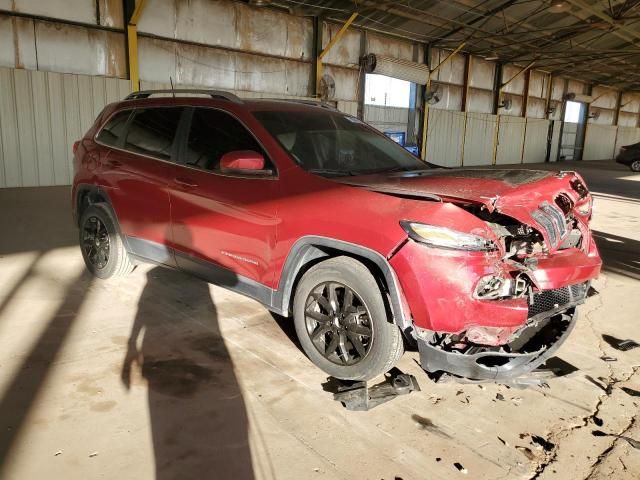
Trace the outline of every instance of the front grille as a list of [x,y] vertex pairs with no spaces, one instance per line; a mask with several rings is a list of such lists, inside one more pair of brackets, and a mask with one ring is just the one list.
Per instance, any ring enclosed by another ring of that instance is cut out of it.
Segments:
[[541,313],[561,308],[566,305],[578,303],[584,300],[588,287],[588,283],[581,283],[557,289],[549,290],[534,294],[528,308],[528,317],[532,317]]
[[543,202],[540,207],[532,213],[533,218],[544,228],[551,243],[551,247],[557,247],[558,243],[566,236],[568,229],[566,218],[561,210],[547,202]]

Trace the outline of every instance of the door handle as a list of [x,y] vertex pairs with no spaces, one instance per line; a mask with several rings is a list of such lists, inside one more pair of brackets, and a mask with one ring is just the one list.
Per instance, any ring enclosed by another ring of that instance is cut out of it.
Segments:
[[188,178],[182,177],[178,177],[174,179],[174,180],[176,184],[180,185],[185,187],[194,188],[198,186],[198,184],[194,182],[194,181]]

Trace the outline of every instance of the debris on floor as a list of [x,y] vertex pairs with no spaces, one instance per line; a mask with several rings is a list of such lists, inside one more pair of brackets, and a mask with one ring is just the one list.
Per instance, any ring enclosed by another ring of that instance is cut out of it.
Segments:
[[609,344],[613,348],[617,350],[625,352],[636,348],[640,346],[640,344],[635,341],[631,339],[624,339],[626,340],[619,339],[610,335],[604,334],[602,336],[603,340]]
[[467,469],[463,467],[463,465],[458,462],[455,462],[454,465],[458,471],[459,471],[464,474],[466,474],[468,473]]
[[383,382],[370,387],[367,384],[367,382],[359,381],[354,382],[344,381],[330,377],[327,382],[323,384],[324,391],[333,391],[334,400],[339,401],[347,410],[358,411],[367,411],[381,404],[389,401],[400,395],[405,395],[415,391],[420,391],[419,385],[415,377],[409,374],[405,374],[395,367],[387,373]]

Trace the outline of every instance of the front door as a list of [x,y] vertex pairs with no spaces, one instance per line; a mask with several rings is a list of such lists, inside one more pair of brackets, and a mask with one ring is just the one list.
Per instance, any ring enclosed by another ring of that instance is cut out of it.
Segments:
[[254,150],[264,155],[268,166],[272,168],[266,153],[250,132],[233,116],[223,111],[212,108],[194,108],[188,133],[171,186],[171,215],[173,241],[178,265],[212,282],[235,288],[266,303],[272,278],[268,275],[277,226],[275,202],[278,184],[274,169],[274,176],[232,175],[222,173],[219,168],[220,158],[226,153],[239,150]]

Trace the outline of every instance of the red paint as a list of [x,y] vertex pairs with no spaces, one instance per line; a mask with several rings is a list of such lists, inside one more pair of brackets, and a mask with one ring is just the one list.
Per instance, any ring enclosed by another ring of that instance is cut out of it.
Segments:
[[226,172],[236,170],[248,170],[250,171],[263,170],[265,165],[264,157],[260,154],[256,152],[248,150],[242,150],[227,153],[223,155],[220,161],[220,167],[223,172]]
[[[175,99],[129,100],[108,106],[87,135],[75,154],[74,199],[77,184],[99,185],[107,192],[118,217],[123,234],[165,244],[194,256],[214,262],[274,289],[280,285],[284,263],[294,243],[303,236],[316,235],[350,242],[378,252],[389,261],[399,281],[404,298],[416,325],[436,331],[458,332],[475,325],[504,328],[505,337],[525,322],[527,315],[527,298],[500,300],[477,300],[472,295],[480,278],[489,274],[514,275],[517,269],[501,260],[504,250],[489,253],[469,252],[431,248],[410,239],[398,248],[408,237],[398,221],[408,220],[446,227],[496,240],[496,235],[485,222],[459,206],[465,204],[483,205],[489,211],[498,211],[536,229],[541,229],[532,214],[543,201],[552,202],[559,193],[565,194],[576,204],[584,202],[569,183],[579,177],[574,172],[561,175],[545,172],[533,181],[516,182],[493,178],[466,178],[467,171],[447,171],[414,177],[380,175],[329,179],[308,173],[296,164],[280,145],[251,114],[252,110],[318,108],[283,102],[247,102],[243,104],[200,98],[180,98],[180,104],[213,107],[230,112],[250,129],[264,148],[276,170],[275,177],[226,175],[160,161],[101,146],[92,141],[94,134],[113,111],[139,105],[172,105]],[[538,289],[552,289],[595,278],[599,273],[601,261],[588,228],[588,219],[574,212],[584,236],[581,249],[554,250],[539,256],[530,276]],[[264,168],[257,157],[246,152],[232,152],[222,160],[226,168]],[[90,154],[100,160],[92,172],[79,160]],[[438,195],[444,202],[416,198],[425,194]],[[378,191],[395,192],[391,196]]]

